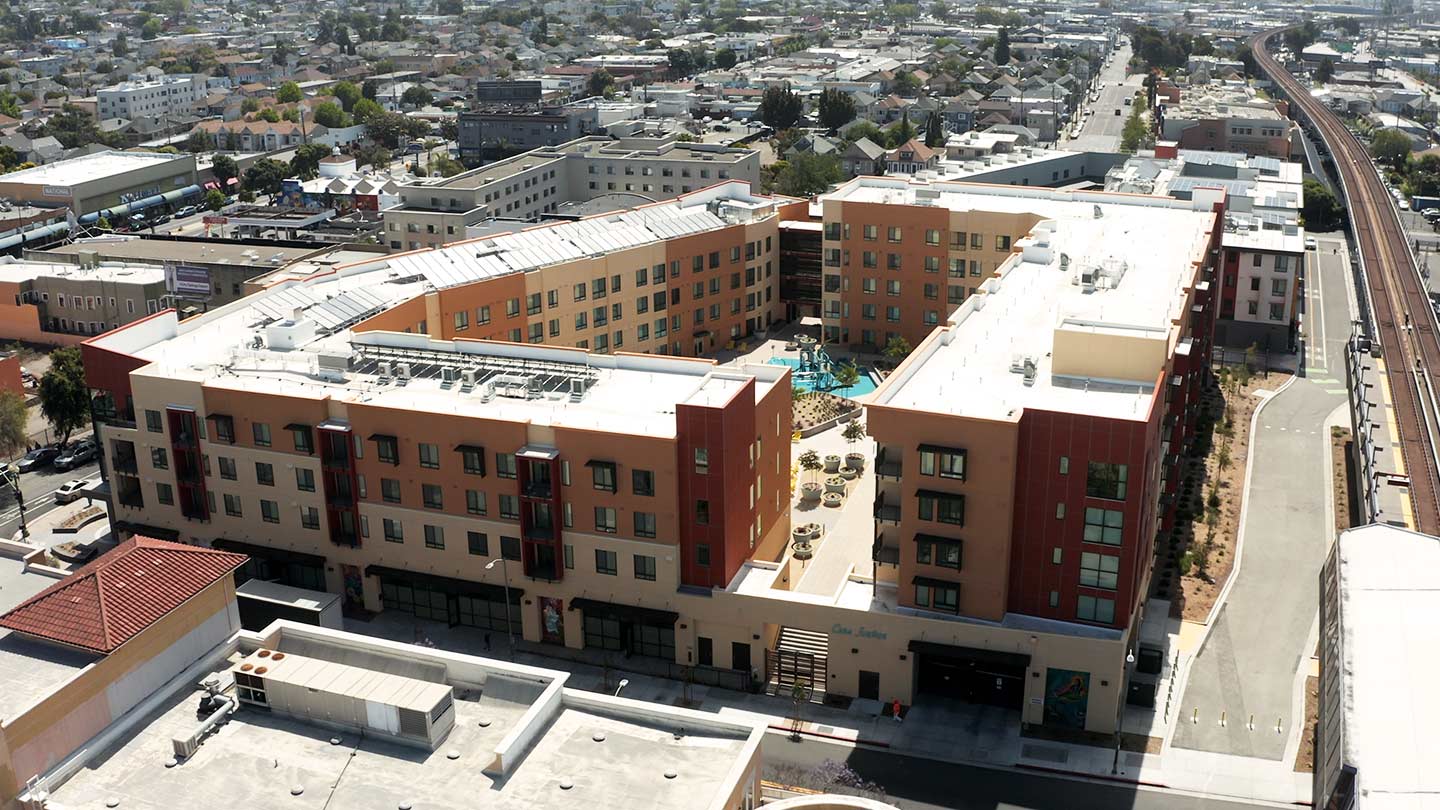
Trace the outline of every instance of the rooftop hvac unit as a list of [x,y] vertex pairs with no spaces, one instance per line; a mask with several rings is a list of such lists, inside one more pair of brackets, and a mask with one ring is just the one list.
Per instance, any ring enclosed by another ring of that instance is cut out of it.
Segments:
[[240,701],[268,708],[271,712],[308,720],[320,726],[377,734],[433,751],[443,742],[455,723],[452,686],[347,664],[262,649],[246,657],[232,669]]
[[453,387],[459,376],[458,369],[447,366],[441,368],[441,386],[442,390],[448,390]]
[[411,378],[411,365],[408,363],[396,363],[393,365],[394,375],[398,380],[407,381]]
[[461,392],[468,393],[473,390],[476,384],[477,376],[477,372],[473,369],[465,369],[460,372],[461,388]]

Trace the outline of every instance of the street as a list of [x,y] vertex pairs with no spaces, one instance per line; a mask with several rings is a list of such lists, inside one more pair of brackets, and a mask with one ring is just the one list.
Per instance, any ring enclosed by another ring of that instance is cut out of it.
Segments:
[[[20,478],[21,491],[26,503],[26,519],[30,522],[55,508],[54,492],[65,483],[76,478],[92,479],[98,476],[98,461],[93,461],[72,470],[61,472],[50,466],[22,474]],[[0,491],[0,537],[9,539],[19,531],[19,510],[13,495],[7,487]]]
[[[1139,90],[1143,75],[1137,74],[1127,81],[1126,67],[1131,56],[1131,49],[1127,40],[1120,51],[1113,52],[1109,61],[1100,72],[1099,79],[1105,86],[1099,93],[1098,100],[1092,103],[1087,98],[1084,108],[1092,110],[1090,117],[1086,120],[1078,137],[1061,143],[1062,148],[1080,151],[1118,152],[1124,125],[1131,109],[1124,105],[1124,99]],[[1118,116],[1113,113],[1118,107],[1122,114]]]
[[1022,769],[980,767],[906,756],[876,749],[862,749],[810,738],[795,743],[782,733],[768,733],[763,740],[763,753],[767,764],[784,763],[809,770],[828,760],[844,762],[864,780],[881,785],[887,793],[884,800],[904,810],[998,810],[1003,807],[1018,810],[1071,810],[1135,808],[1139,810],[1236,810],[1267,805],[1206,798],[1095,780],[1070,779]]

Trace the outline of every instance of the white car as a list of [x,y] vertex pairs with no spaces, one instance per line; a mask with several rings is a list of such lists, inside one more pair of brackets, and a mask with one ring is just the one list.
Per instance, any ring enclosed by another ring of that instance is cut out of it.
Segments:
[[82,491],[88,482],[83,479],[74,479],[62,485],[56,492],[54,496],[56,504],[63,504],[73,502],[81,497]]
[[1305,242],[1305,246],[1307,250],[1312,250],[1317,248],[1317,242],[1315,238],[1311,237],[1306,237]]

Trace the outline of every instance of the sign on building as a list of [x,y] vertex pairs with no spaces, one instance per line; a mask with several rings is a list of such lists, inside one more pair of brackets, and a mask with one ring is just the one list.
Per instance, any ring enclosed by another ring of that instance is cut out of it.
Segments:
[[210,272],[207,268],[189,265],[166,265],[166,285],[169,292],[177,296],[194,299],[208,299],[211,294],[211,287]]

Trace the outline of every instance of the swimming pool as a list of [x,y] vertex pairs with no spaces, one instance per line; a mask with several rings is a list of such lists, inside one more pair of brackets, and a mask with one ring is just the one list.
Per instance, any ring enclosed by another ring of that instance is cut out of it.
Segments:
[[[843,397],[852,398],[865,395],[874,391],[877,386],[875,379],[869,369],[865,367],[858,367],[860,374],[859,379],[854,385],[842,388],[832,388],[827,392]],[[789,366],[793,370],[799,369],[800,361],[794,358],[772,357],[768,362],[772,364]],[[793,374],[795,385],[810,390],[815,390],[812,384],[806,381],[798,379],[798,374]]]

